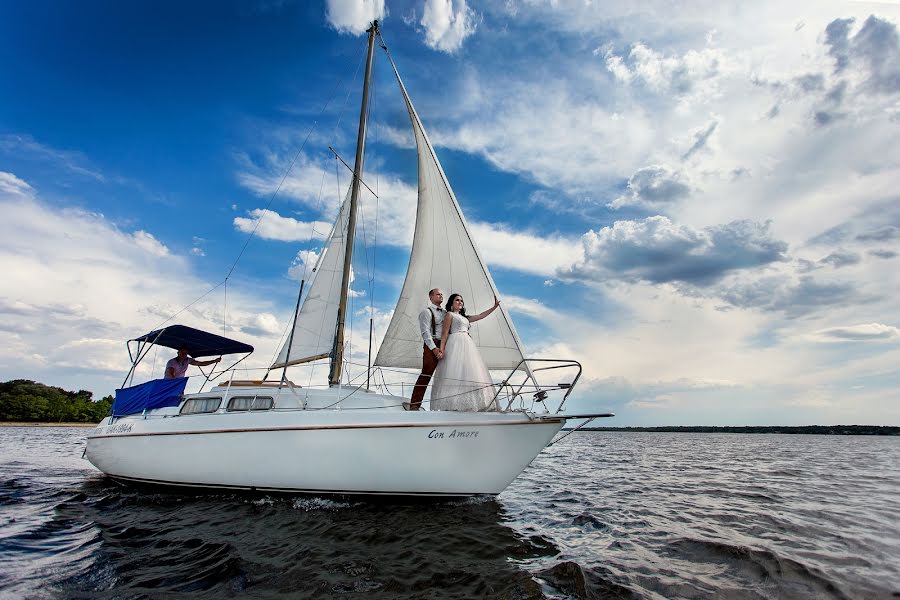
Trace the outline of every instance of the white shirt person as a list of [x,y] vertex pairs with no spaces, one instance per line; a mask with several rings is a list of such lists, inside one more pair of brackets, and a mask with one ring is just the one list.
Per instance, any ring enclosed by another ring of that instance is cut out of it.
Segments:
[[425,393],[434,371],[437,367],[439,360],[443,357],[443,353],[439,346],[443,323],[446,313],[442,306],[443,294],[439,288],[433,288],[429,293],[430,303],[419,312],[418,319],[419,330],[423,341],[423,364],[422,371],[415,384],[411,398],[409,403],[402,403],[407,410],[419,410]]

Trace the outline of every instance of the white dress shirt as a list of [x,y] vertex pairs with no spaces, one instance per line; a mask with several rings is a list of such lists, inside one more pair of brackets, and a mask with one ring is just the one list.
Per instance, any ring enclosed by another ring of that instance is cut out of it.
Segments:
[[[442,325],[446,311],[441,307],[430,304],[420,312],[418,318],[421,335],[425,344],[431,351],[437,347],[432,338],[440,338],[442,333]],[[432,315],[434,315],[435,327],[434,335],[432,335],[432,326],[431,328]]]

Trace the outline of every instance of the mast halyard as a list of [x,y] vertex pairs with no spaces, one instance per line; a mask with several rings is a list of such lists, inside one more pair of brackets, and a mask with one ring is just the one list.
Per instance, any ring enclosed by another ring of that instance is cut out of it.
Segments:
[[367,31],[369,35],[367,53],[367,62],[362,95],[360,118],[351,193],[348,224],[347,228],[342,283],[334,343],[331,358],[329,381],[330,385],[338,385],[340,381],[344,348],[344,333],[348,295],[350,286],[350,278],[360,184],[363,168],[366,133],[370,81],[374,56],[373,50],[375,36],[379,33],[377,19]]

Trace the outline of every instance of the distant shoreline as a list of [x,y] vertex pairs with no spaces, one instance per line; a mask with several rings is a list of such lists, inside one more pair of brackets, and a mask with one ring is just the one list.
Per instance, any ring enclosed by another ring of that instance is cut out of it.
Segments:
[[[834,435],[861,435],[900,436],[900,426],[835,425],[837,426],[670,426],[648,427],[586,427],[578,429],[568,428],[561,430],[565,432],[647,432],[670,433],[728,433],[791,434]],[[0,422],[0,427],[95,427],[97,423],[61,422],[21,422]]]
[[[605,432],[656,432],[679,433],[733,433],[790,434],[837,435],[875,435],[900,436],[900,426],[834,425],[836,426],[671,426],[649,427],[585,427],[576,431]],[[575,431],[573,427],[562,431]]]
[[18,422],[0,422],[0,427],[95,427],[96,423],[64,422],[28,422],[20,421]]

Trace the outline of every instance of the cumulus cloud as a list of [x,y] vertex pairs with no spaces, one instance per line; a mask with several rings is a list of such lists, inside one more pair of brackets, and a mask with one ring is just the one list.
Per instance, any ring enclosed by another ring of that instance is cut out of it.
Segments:
[[244,323],[238,325],[239,329],[246,334],[256,336],[269,336],[280,335],[282,332],[282,327],[275,316],[270,313],[261,313],[247,318]]
[[324,238],[331,229],[331,224],[319,221],[307,222],[299,221],[290,217],[284,217],[274,211],[263,209],[255,209],[249,212],[250,217],[236,217],[233,221],[235,228],[239,231],[247,233],[254,233],[262,239],[266,239],[293,242]]
[[691,193],[691,187],[684,181],[685,176],[680,172],[674,170],[666,165],[652,165],[638,170],[630,177],[625,192],[606,206],[610,208],[617,209],[628,206],[638,206],[649,208],[659,209],[686,197]]
[[467,6],[466,0],[426,0],[420,25],[425,29],[425,41],[428,46],[436,50],[452,53],[460,49],[465,39],[474,33],[477,25],[475,12]]
[[900,339],[900,330],[896,327],[879,323],[868,323],[858,325],[839,327],[834,327],[820,330],[816,332],[814,337],[822,341],[875,341],[896,340]]
[[658,94],[672,94],[683,97],[695,92],[705,84],[709,85],[719,73],[724,56],[720,49],[704,48],[700,50],[690,50],[682,55],[666,55],[639,42],[633,45],[627,55],[617,55],[609,48],[604,54],[607,69],[616,79],[631,85],[641,85]]
[[[0,209],[6,217],[0,221],[0,260],[5,266],[0,288],[0,373],[8,378],[25,377],[59,385],[90,389],[103,396],[119,385],[130,364],[122,342],[158,326],[178,312],[178,322],[200,328],[218,328],[223,321],[223,310],[216,295],[205,296],[214,286],[192,275],[189,261],[171,251],[148,230],[125,231],[97,213],[52,207],[35,198],[23,198],[16,190],[31,188],[22,180],[14,176],[2,180],[17,182],[12,190],[0,188]],[[247,294],[238,283],[229,287],[228,323],[255,325],[260,332],[266,324],[255,317],[266,312],[268,302]],[[150,375],[153,368],[152,356],[147,358],[138,377]],[[247,340],[265,353],[271,340]],[[42,357],[23,364],[22,357]],[[157,361],[157,376],[162,365]]]
[[372,21],[383,19],[386,13],[384,0],[327,0],[326,7],[326,21],[339,32],[360,35],[368,29]]
[[735,221],[728,224],[697,229],[686,225],[677,225],[664,216],[653,216],[640,221],[618,221],[611,227],[606,227],[596,232],[591,230],[582,237],[583,259],[570,268],[560,271],[560,276],[568,278],[579,277],[601,281],[610,280],[643,281],[651,283],[681,282],[701,286],[713,284],[730,271],[760,267],[773,262],[786,260],[787,243],[771,238],[769,223],[762,224],[749,221]]
[[300,281],[304,279],[310,280],[313,273],[313,269],[319,257],[319,253],[311,250],[301,250],[296,255],[288,271],[288,276],[296,281]]

